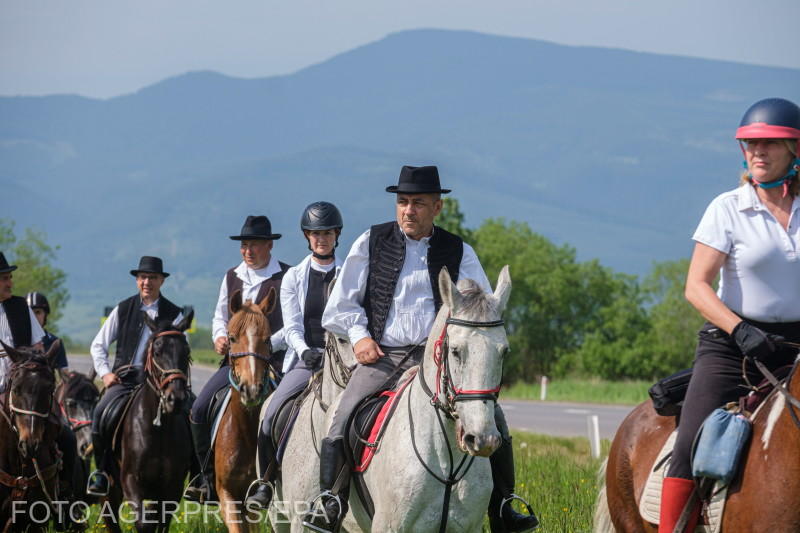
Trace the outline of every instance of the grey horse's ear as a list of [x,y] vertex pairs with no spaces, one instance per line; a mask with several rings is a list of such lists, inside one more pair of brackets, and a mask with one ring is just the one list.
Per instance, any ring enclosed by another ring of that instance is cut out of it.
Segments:
[[439,290],[443,304],[448,306],[452,312],[459,307],[462,297],[456,286],[452,281],[447,267],[442,267],[439,273]]
[[242,295],[241,290],[237,290],[230,296],[229,303],[229,318],[233,316],[237,312],[241,309],[242,305]]
[[501,269],[493,296],[498,313],[502,314],[508,302],[511,291],[511,281],[508,264]]

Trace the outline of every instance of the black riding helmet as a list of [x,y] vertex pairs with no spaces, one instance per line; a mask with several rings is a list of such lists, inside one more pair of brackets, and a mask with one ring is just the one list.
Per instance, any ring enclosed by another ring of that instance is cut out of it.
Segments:
[[51,310],[47,299],[42,293],[34,291],[35,292],[29,292],[26,296],[26,300],[30,308],[33,309],[39,308],[44,309],[47,314],[49,314]]
[[[329,202],[323,201],[319,201],[311,204],[305,208],[301,217],[300,225],[303,232],[308,231],[313,231],[336,230],[336,242],[334,248],[338,246],[338,239],[343,227],[343,221],[341,213],[335,205]],[[333,255],[325,257],[320,256],[314,252],[314,256],[323,259],[329,258]]]

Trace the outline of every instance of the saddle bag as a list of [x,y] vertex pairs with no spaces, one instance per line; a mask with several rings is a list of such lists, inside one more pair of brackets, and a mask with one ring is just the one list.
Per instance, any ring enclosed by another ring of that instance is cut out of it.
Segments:
[[726,485],[733,479],[736,474],[742,451],[749,439],[751,432],[751,421],[740,413],[718,408],[709,415],[704,422],[697,440],[692,465],[693,476],[718,480],[722,485]]
[[692,373],[692,369],[685,369],[659,381],[648,390],[650,396],[655,410],[660,416],[676,416],[680,414],[686,393]]

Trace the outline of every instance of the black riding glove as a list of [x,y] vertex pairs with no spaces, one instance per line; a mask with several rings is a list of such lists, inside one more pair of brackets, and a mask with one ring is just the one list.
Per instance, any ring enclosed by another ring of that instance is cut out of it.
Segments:
[[315,368],[319,363],[322,357],[322,353],[320,351],[312,349],[307,349],[302,353],[301,358],[304,362],[307,368]]
[[782,342],[786,339],[780,336],[767,333],[755,326],[745,321],[741,321],[732,331],[732,335],[736,343],[743,353],[747,356],[761,361],[765,361],[778,350],[778,343]]

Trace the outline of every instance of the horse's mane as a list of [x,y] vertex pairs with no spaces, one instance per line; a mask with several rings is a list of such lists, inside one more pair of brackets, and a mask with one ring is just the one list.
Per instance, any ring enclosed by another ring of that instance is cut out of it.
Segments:
[[462,298],[462,303],[460,309],[465,315],[480,318],[486,318],[497,315],[498,313],[494,303],[483,290],[478,283],[471,279],[458,280],[457,286]]
[[251,325],[255,326],[257,334],[266,336],[270,333],[269,328],[269,323],[265,316],[257,306],[249,300],[242,305],[242,307],[229,319],[228,330],[236,334],[247,330]]

